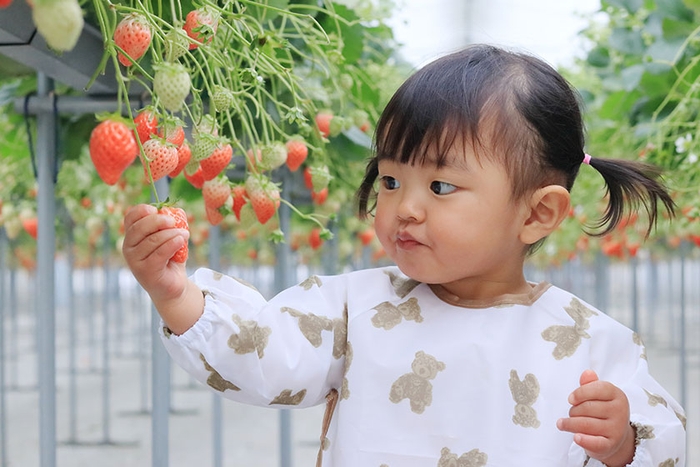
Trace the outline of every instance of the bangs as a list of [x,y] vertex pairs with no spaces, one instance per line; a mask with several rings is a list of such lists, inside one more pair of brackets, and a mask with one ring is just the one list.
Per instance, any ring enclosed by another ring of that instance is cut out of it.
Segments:
[[[474,92],[481,83],[476,83],[474,76],[465,76],[468,67],[460,66],[453,66],[449,63],[445,63],[435,69],[423,70],[409,78],[391,99],[378,122],[375,137],[375,153],[378,160],[389,160],[401,163],[422,165],[428,163],[443,166],[446,162],[447,155],[456,143],[468,144],[476,148],[478,143],[479,127],[485,92]],[[449,62],[448,58],[442,62]]]

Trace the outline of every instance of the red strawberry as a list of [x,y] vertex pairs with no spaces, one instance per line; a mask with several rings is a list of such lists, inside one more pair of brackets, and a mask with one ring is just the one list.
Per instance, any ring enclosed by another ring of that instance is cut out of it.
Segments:
[[308,241],[311,248],[315,250],[319,248],[323,244],[323,240],[321,237],[321,232],[320,228],[316,228],[312,229],[309,235]]
[[38,220],[36,216],[30,217],[25,217],[21,219],[22,226],[27,233],[35,239],[37,239],[38,235]]
[[[163,206],[158,211],[159,214],[167,215],[175,219],[175,223],[174,228],[183,229],[189,229],[187,216],[184,210],[180,208],[172,206]],[[186,242],[171,258],[170,260],[178,263],[183,263],[187,260],[188,254],[188,246]]]
[[179,175],[191,159],[191,151],[188,142],[184,142],[179,146],[177,147],[178,163],[175,169],[169,173],[169,177],[173,178]]
[[311,171],[310,167],[307,166],[304,171],[303,173],[305,186],[310,190],[313,190],[312,177]]
[[326,187],[321,190],[317,192],[316,191],[312,191],[311,193],[311,197],[314,204],[318,205],[322,205],[326,200],[328,196],[328,188]]
[[287,155],[286,163],[290,171],[295,172],[307,158],[308,152],[308,148],[302,139],[291,139],[286,143]]
[[134,118],[134,122],[136,125],[136,133],[139,139],[142,144],[149,140],[151,136],[157,132],[158,122],[157,118],[151,110],[143,110]]
[[206,216],[208,221],[211,225],[215,226],[219,224],[224,220],[224,216],[218,208],[213,208],[209,206],[205,206]]
[[210,43],[216,33],[218,26],[219,15],[213,10],[209,8],[204,7],[188,12],[185,23],[183,27],[189,37],[194,41],[189,43],[189,49],[192,50],[205,43]]
[[219,144],[213,152],[206,158],[201,160],[200,164],[202,168],[203,175],[205,180],[211,180],[222,172],[228,165],[232,157],[232,148],[230,144]]
[[144,16],[138,13],[131,13],[122,19],[114,31],[114,43],[126,53],[128,57],[121,52],[118,52],[118,59],[121,64],[125,66],[130,66],[135,61],[142,57],[150,45],[152,35],[149,23]]
[[225,204],[231,194],[231,190],[227,179],[223,177],[217,177],[213,179],[205,181],[202,187],[202,194],[206,208],[217,209]]
[[369,227],[364,230],[359,232],[358,233],[357,235],[363,245],[366,246],[370,244],[373,239],[375,235],[375,231],[373,227]]
[[322,136],[327,138],[330,134],[330,123],[333,118],[333,114],[330,112],[320,112],[316,115],[315,120],[318,128]]
[[133,131],[124,123],[116,120],[104,120],[94,128],[91,134],[89,145],[90,156],[100,178],[109,185],[115,185],[124,171],[137,157],[139,150]]
[[186,68],[180,63],[162,62],[154,66],[155,72],[153,80],[153,91],[155,95],[166,109],[172,112],[179,111],[190,92],[191,86],[191,78]]
[[240,222],[241,218],[241,209],[243,205],[247,203],[246,199],[247,195],[244,185],[237,185],[232,188],[232,209],[236,217]]
[[173,144],[178,147],[184,143],[185,139],[185,133],[182,125],[176,124],[178,125],[167,125],[164,130],[162,129],[158,131],[158,135],[165,138],[169,142]]
[[198,189],[201,189],[205,180],[203,174],[201,166],[197,164],[193,171],[188,171],[190,164],[185,167],[184,174],[185,178],[192,186]]
[[245,188],[247,193],[252,207],[259,222],[263,225],[274,216],[280,203],[280,197],[278,188],[266,178],[260,177],[250,176],[246,179]]
[[12,2],[12,0],[0,0],[0,8],[6,8],[10,6]]
[[[143,149],[153,182],[166,176],[176,168],[178,164],[178,156],[176,147],[160,139],[150,139],[143,144]],[[145,175],[148,179],[148,171],[144,166]]]

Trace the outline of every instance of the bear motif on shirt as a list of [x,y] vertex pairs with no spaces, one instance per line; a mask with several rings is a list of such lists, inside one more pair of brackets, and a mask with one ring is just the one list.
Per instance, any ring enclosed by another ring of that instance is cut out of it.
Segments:
[[322,282],[320,278],[316,275],[312,275],[300,283],[299,284],[300,287],[307,291],[311,289],[314,285],[320,287],[322,286]]
[[322,331],[333,331],[333,323],[328,317],[318,316],[312,313],[307,314],[295,309],[288,307],[283,307],[279,310],[283,313],[288,313],[293,317],[298,318],[298,327],[306,339],[316,348],[320,347],[322,343]]
[[653,407],[659,405],[661,405],[667,408],[668,408],[668,404],[667,402],[663,397],[656,394],[650,392],[645,389],[644,390],[648,397],[648,404]]
[[391,329],[401,323],[402,319],[411,320],[418,322],[422,322],[421,310],[416,298],[413,297],[397,306],[387,301],[381,303],[373,308],[377,312],[371,319],[373,325],[378,328],[383,328],[387,330]]
[[345,355],[347,343],[347,333],[348,311],[348,307],[346,302],[343,310],[342,317],[333,319],[332,322],[332,328],[334,341],[333,346],[333,358],[338,359]]
[[349,386],[349,382],[347,377],[353,357],[353,352],[351,343],[347,342],[345,354],[345,365],[343,378],[341,387],[340,392],[340,397],[345,400],[349,399],[350,395]]
[[642,352],[641,350],[640,358],[647,360],[647,358],[645,346],[643,341],[641,337],[637,332],[633,332],[632,339],[635,344],[641,347],[642,347]]
[[402,375],[392,384],[389,397],[390,401],[394,403],[398,403],[404,399],[409,399],[411,410],[415,413],[420,414],[424,412],[425,408],[432,403],[432,384],[430,381],[436,377],[438,372],[445,369],[445,364],[439,361],[433,356],[426,354],[422,351],[417,351],[411,366],[412,372]]
[[299,405],[303,400],[308,390],[304,389],[299,391],[295,394],[292,394],[292,389],[285,389],[268,404],[271,405],[285,405],[292,406]]
[[523,380],[521,381],[516,370],[512,369],[510,373],[509,386],[513,398],[516,403],[515,408],[515,412],[512,418],[513,423],[525,427],[539,428],[540,422],[537,418],[537,413],[532,406],[536,401],[540,392],[540,387],[537,378],[531,373],[526,374]]
[[554,342],[556,345],[552,353],[555,359],[560,360],[566,357],[572,356],[581,344],[583,338],[588,338],[592,337],[585,331],[590,328],[589,317],[599,314],[585,306],[585,305],[576,298],[572,298],[570,304],[564,308],[568,315],[573,319],[575,324],[573,326],[555,325],[546,328],[541,334],[545,341]]
[[477,449],[473,449],[469,452],[465,453],[458,457],[457,454],[451,452],[449,448],[445,447],[441,449],[441,456],[436,467],[483,467],[487,465],[488,457],[486,453],[482,452]]
[[678,464],[679,460],[678,458],[674,459],[672,458],[670,458],[660,463],[658,467],[674,467]]
[[384,271],[389,277],[390,282],[395,292],[398,297],[403,298],[409,294],[414,288],[420,284],[420,282],[402,275],[397,274],[392,271]]
[[244,354],[257,352],[259,358],[263,358],[264,354],[264,350],[268,343],[268,339],[272,331],[271,328],[264,326],[259,326],[258,323],[252,320],[244,320],[236,314],[232,314],[232,319],[239,328],[239,333],[231,335],[228,341],[228,346],[234,350],[236,354]]
[[206,381],[208,385],[219,392],[223,392],[227,390],[240,391],[240,388],[235,385],[229,381],[225,379],[207,362],[204,356],[200,352],[200,358],[204,365],[204,367],[210,374]]

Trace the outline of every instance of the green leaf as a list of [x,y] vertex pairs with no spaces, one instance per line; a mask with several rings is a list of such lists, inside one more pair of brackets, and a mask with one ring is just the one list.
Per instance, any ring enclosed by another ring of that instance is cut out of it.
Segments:
[[589,52],[587,58],[587,62],[592,66],[596,67],[603,68],[608,66],[610,62],[609,48],[601,46],[597,46]]
[[600,111],[600,116],[605,119],[616,120],[624,120],[627,118],[632,107],[640,97],[642,95],[637,91],[630,92],[626,91],[618,91],[610,95],[602,105]]
[[684,42],[684,38],[682,38],[669,41],[661,39],[656,41],[647,49],[646,53],[653,61],[667,63],[673,63],[675,60],[678,53]]
[[667,39],[684,39],[690,35],[694,30],[696,26],[694,23],[686,21],[669,18],[668,17],[663,19],[662,25],[663,37]]
[[634,90],[638,86],[645,71],[645,67],[641,64],[637,64],[623,69],[621,72],[622,81],[625,90],[630,91]]
[[643,0],[607,0],[602,3],[624,9],[631,13],[635,13],[641,8],[643,4]]
[[[251,5],[246,5],[246,12],[252,16],[262,21],[267,21],[272,20],[279,16],[279,12],[263,6]],[[267,0],[267,6],[283,10],[287,10],[289,7],[289,0]]]
[[657,9],[666,16],[678,20],[692,22],[694,18],[694,12],[686,6],[682,0],[657,0]]
[[[364,27],[360,24],[359,19],[355,12],[344,5],[336,4],[334,7],[335,13],[345,19],[350,25],[344,22],[340,22],[339,27],[343,45],[342,54],[347,63],[356,63],[361,58],[364,47],[364,36],[365,32]],[[330,32],[336,30],[335,20],[328,15],[321,24],[325,31],[330,34]]]
[[640,31],[636,31],[623,28],[614,28],[609,40],[610,47],[621,52],[634,55],[641,55],[645,48],[644,42]]

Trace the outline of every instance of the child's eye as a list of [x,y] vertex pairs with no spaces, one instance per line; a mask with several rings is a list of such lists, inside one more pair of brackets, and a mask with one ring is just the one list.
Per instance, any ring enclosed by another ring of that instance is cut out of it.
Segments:
[[386,189],[389,190],[393,190],[398,188],[399,187],[399,183],[395,178],[388,176],[382,176],[380,179],[381,186]]
[[455,186],[449,183],[445,182],[437,181],[432,181],[430,187],[432,192],[438,195],[442,195],[447,194],[453,192],[456,188]]

